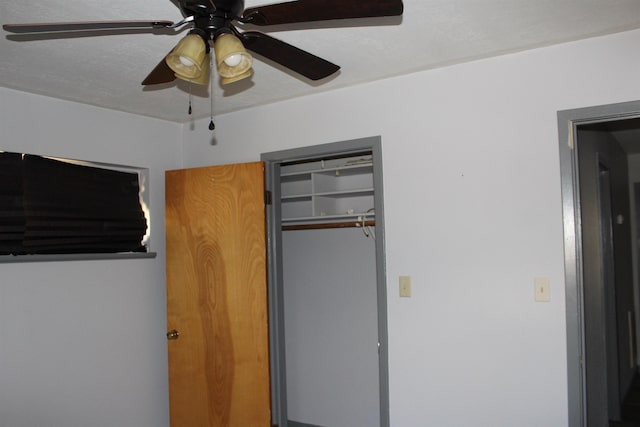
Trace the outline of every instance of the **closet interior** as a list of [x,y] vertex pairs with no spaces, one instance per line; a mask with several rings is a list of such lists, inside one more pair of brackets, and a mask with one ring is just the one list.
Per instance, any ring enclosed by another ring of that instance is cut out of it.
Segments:
[[278,170],[279,197],[281,260],[281,275],[283,306],[287,425],[293,427],[349,425],[367,427],[385,425],[381,411],[381,380],[378,274],[376,244],[376,196],[373,151],[361,151],[280,162]]

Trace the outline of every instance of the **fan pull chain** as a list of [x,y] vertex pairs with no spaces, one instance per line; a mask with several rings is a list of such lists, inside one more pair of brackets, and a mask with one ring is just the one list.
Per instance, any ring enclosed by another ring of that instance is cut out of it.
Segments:
[[210,117],[209,130],[212,131],[215,129],[215,125],[213,121],[214,105],[214,84],[213,73],[214,75],[213,69],[214,71],[213,64],[213,54],[210,54],[210,76],[209,74],[210,80],[210,108],[211,106],[210,113]]
[[192,91],[191,82],[189,82],[189,86],[188,105],[188,114],[191,115],[192,115]]

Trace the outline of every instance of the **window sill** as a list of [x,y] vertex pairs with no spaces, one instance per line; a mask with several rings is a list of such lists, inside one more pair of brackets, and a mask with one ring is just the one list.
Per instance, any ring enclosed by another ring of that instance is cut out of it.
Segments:
[[72,261],[95,260],[108,260],[131,259],[136,259],[155,258],[158,254],[155,252],[132,252],[130,253],[114,253],[78,254],[61,254],[39,255],[21,255],[17,256],[11,255],[6,255],[0,256],[0,263],[40,262],[59,261]]

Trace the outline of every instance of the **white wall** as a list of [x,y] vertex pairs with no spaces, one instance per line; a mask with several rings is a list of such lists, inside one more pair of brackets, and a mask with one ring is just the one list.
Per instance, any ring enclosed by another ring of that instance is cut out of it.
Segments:
[[168,391],[167,380],[164,254],[164,169],[179,168],[182,162],[179,144],[181,125],[96,108],[0,88],[0,149],[146,167],[150,169],[151,249],[159,253],[156,259],[48,262],[0,264],[0,427],[134,427],[159,427],[168,425]]
[[[220,116],[216,120],[215,145],[205,119],[183,130],[185,166],[253,161],[263,152],[375,135],[382,135],[383,155],[390,350],[390,401],[392,427],[449,426],[524,427],[567,426],[566,346],[562,220],[556,111],[640,99],[640,55],[640,30],[457,65]],[[534,303],[533,294],[534,277],[548,277],[551,281],[551,303]],[[398,275],[413,276],[413,298],[400,300],[397,290]]]
[[374,427],[380,425],[380,406],[379,387],[376,266],[375,240],[366,237],[361,228],[284,231],[282,237],[282,259],[285,339],[286,349],[287,403],[288,419],[310,425],[333,427]]

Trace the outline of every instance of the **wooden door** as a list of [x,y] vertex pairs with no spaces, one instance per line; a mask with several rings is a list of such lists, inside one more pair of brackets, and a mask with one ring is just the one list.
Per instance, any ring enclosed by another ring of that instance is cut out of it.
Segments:
[[170,171],[166,173],[167,328],[178,332],[168,342],[171,427],[265,427],[270,425],[270,399],[264,185],[264,163],[253,163]]

